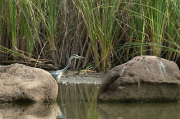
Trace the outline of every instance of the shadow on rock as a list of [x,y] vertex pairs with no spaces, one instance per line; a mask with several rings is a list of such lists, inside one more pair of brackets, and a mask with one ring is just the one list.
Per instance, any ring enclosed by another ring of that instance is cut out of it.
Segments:
[[50,103],[43,104],[45,103],[40,103],[28,104],[28,106],[25,104],[17,105],[19,104],[9,103],[2,103],[4,104],[0,104],[0,118],[4,119],[6,118],[10,118],[8,119],[12,118],[15,119],[13,118],[22,119],[43,119],[41,118],[46,119],[56,119],[58,112],[58,107],[56,103],[48,104]]

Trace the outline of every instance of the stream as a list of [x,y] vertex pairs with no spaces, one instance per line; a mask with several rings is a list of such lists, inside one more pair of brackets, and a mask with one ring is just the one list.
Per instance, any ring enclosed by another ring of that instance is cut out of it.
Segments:
[[4,103],[0,104],[0,119],[179,119],[180,117],[180,104],[176,102],[177,103],[146,103],[142,102],[136,103],[97,103],[96,99],[97,97],[97,93],[99,86],[99,84],[81,84],[75,83],[77,84],[65,83],[59,83],[58,86],[59,94],[56,102],[48,103],[23,103],[19,104],[15,103]]

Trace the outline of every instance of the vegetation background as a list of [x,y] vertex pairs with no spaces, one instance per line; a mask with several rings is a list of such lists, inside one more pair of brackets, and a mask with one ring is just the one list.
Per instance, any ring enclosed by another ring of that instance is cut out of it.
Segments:
[[152,55],[175,61],[179,66],[180,29],[180,1],[176,0],[0,0],[0,64],[4,64],[21,63],[37,67],[48,69],[56,69],[64,67],[67,63],[69,57],[73,54],[76,54],[87,57],[85,60],[73,60],[73,65],[69,68],[74,69],[96,69],[97,71],[109,69],[115,66],[126,62],[137,55]]

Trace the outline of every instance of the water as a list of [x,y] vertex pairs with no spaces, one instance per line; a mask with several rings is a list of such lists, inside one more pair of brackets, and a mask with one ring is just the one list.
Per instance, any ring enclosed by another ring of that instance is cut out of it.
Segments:
[[[178,103],[146,103],[142,102],[136,103],[92,103],[93,99],[97,93],[93,93],[97,91],[99,85],[89,84],[66,84],[68,85],[63,84],[59,84],[59,92],[64,92],[61,94],[59,94],[58,99],[59,99],[58,103],[63,113],[67,119],[179,119],[180,117],[180,104]],[[93,108],[93,104],[95,105]]]
[[180,104],[178,103],[146,103],[142,102],[138,103],[96,103],[96,98],[98,87],[98,85],[90,84],[58,84],[59,86],[59,93],[58,97],[57,102],[51,103],[31,103],[33,104],[25,103],[21,104],[5,103],[0,104],[0,119],[179,119],[180,117]]
[[0,119],[56,119],[57,115],[57,110],[58,105],[56,103],[50,104],[39,103],[29,104],[25,103],[21,104],[5,103],[1,104],[0,105]]

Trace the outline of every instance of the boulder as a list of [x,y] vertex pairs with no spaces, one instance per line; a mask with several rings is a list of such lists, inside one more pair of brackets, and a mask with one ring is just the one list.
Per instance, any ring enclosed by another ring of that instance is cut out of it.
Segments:
[[104,79],[100,86],[98,94],[98,100],[101,101],[109,102],[114,101],[126,102],[143,101],[177,101],[180,99],[180,74],[179,69],[175,62],[154,56],[137,56],[128,62],[124,64],[117,66],[112,69],[106,74]]
[[49,72],[46,71],[42,69],[26,66],[22,64],[15,64],[6,66],[1,65],[0,68],[0,102],[5,101],[5,102],[18,101],[49,101],[56,100],[58,92],[58,86],[56,82]]

